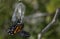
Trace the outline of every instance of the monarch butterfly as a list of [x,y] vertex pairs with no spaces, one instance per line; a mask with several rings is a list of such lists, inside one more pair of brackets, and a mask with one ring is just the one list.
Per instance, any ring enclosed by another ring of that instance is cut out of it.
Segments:
[[[31,35],[29,33],[23,30],[24,27],[24,24],[22,23],[23,22],[23,18],[24,18],[24,12],[25,12],[25,5],[21,2],[21,0],[19,0],[19,2],[18,3],[16,3],[16,5],[15,5],[15,10],[14,10],[14,13],[12,17],[12,22],[14,22],[15,24],[12,25],[8,30],[8,32],[10,35],[13,35],[19,33],[20,35],[24,37],[27,37]],[[19,2],[20,2],[20,3]],[[16,22],[16,23],[15,22]]]
[[22,36],[25,37],[29,37],[31,35],[29,33],[23,30],[24,26],[24,24],[23,23],[19,23],[18,21],[18,23],[11,26],[8,31],[9,35],[13,35],[18,33]]

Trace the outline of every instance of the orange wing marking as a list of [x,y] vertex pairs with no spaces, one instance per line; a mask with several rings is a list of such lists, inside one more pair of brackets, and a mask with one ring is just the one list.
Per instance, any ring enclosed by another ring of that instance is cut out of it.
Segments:
[[21,26],[18,25],[15,30],[14,33],[14,34],[21,31],[21,27],[23,26],[19,25]]

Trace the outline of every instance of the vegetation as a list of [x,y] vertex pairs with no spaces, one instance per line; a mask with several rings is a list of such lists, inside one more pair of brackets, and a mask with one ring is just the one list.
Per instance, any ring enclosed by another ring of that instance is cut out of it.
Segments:
[[[37,2],[39,6],[38,5],[38,10],[36,10],[41,12],[43,13],[50,14],[48,15],[43,17],[39,17],[43,20],[42,22],[38,22],[35,24],[25,22],[27,23],[23,23],[25,24],[24,29],[25,30],[31,34],[31,37],[30,35],[29,39],[37,39],[37,36],[40,31],[49,23],[50,23],[55,13],[57,8],[60,8],[60,0],[23,0],[22,2],[25,4],[26,8],[25,16],[28,16],[34,14],[36,12],[35,8],[34,10],[33,3],[36,1]],[[13,5],[17,2],[19,1],[17,0],[0,0],[0,39],[28,39],[28,38],[24,38],[17,34],[12,36],[8,35],[7,30],[11,24],[11,18],[14,11],[14,9]],[[53,27],[49,27],[51,28],[43,35],[42,39],[60,39],[60,17],[58,16],[56,22],[51,26]],[[27,17],[27,19],[28,19],[28,18]],[[41,21],[41,20],[40,19],[40,21]]]

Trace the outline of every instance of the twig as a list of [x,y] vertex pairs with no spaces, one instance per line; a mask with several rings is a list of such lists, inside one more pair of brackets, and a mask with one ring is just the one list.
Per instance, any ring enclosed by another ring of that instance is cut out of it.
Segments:
[[55,14],[51,22],[38,34],[38,39],[42,39],[42,35],[46,32],[48,31],[48,30],[55,21],[56,21],[59,10],[60,9],[57,9]]

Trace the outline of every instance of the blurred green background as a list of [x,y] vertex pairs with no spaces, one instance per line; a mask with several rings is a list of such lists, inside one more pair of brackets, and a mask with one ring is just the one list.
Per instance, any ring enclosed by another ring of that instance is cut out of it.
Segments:
[[[51,14],[43,17],[44,18],[40,17],[43,21],[42,22],[38,22],[34,24],[35,23],[27,23],[26,21],[24,29],[25,30],[31,34],[32,35],[28,38],[24,38],[18,35],[14,35],[12,36],[8,35],[7,30],[8,28],[11,24],[11,19],[14,9],[13,5],[17,2],[19,1],[17,0],[0,0],[0,39],[37,39],[37,36],[40,31],[49,23],[50,23],[56,11],[57,10],[55,9],[60,7],[60,0],[23,0],[22,2],[25,4],[26,8],[25,16],[28,16],[33,14],[37,11],[48,14]],[[58,19],[56,21],[48,31],[43,35],[42,39],[60,39],[60,18],[58,15]],[[37,8],[38,6],[38,9],[36,9],[34,8],[34,4],[38,4]],[[41,21],[40,19],[39,21]],[[28,18],[27,17],[27,19],[28,19]]]

